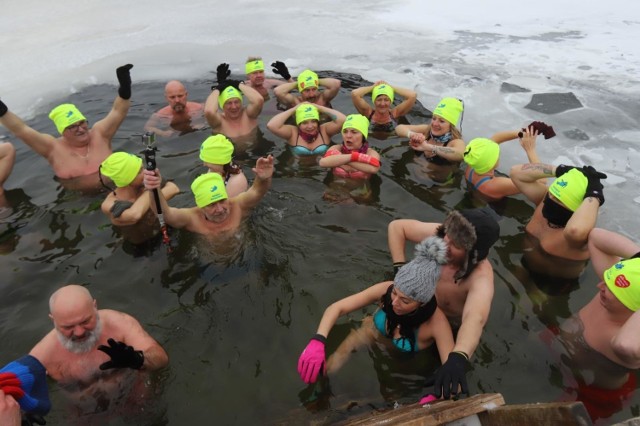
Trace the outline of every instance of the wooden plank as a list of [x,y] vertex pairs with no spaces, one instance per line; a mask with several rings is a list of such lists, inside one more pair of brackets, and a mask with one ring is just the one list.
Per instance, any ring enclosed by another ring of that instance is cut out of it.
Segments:
[[539,425],[590,426],[592,422],[582,402],[556,402],[554,403],[546,403],[524,404],[507,405],[478,414],[478,416],[483,426]]
[[419,403],[403,406],[399,408],[380,412],[375,412],[354,418],[340,424],[347,426],[399,425],[398,424],[413,426],[434,426],[460,419],[504,405],[504,400],[501,394],[480,394],[456,401],[446,400],[436,401],[423,407]]

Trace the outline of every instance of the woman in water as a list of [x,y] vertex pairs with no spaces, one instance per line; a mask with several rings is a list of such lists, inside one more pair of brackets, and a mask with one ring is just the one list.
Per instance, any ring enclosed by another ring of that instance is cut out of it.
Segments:
[[[280,113],[271,118],[267,124],[267,128],[276,135],[286,140],[291,147],[293,153],[300,156],[321,155],[325,154],[330,144],[330,138],[339,132],[341,127],[344,122],[346,117],[342,113],[330,108],[305,102]],[[320,113],[327,115],[332,120],[320,125]],[[296,126],[284,123],[295,114],[295,118]]]
[[451,176],[452,166],[458,166],[463,159],[463,154],[465,150],[465,143],[462,138],[462,134],[458,127],[458,123],[462,121],[463,109],[463,104],[461,100],[454,98],[443,98],[433,111],[431,124],[407,125],[398,125],[395,130],[398,136],[408,138],[410,146],[418,155],[422,155],[428,163],[429,174],[435,181],[445,181]]
[[208,137],[202,144],[200,150],[200,158],[203,162],[204,166],[208,168],[210,172],[220,174],[223,178],[228,196],[230,198],[240,194],[248,189],[248,182],[241,168],[232,162],[232,156],[234,151],[234,147],[227,137],[221,134]]
[[[391,85],[383,81],[379,81],[370,86],[361,87],[352,91],[351,94],[353,103],[359,113],[370,119],[370,126],[369,130],[372,132],[392,132],[396,129],[398,118],[408,113],[415,104],[417,96],[416,92],[412,90]],[[404,99],[400,104],[392,108],[395,96],[400,94]],[[373,108],[364,100],[364,96],[371,93]]]
[[343,144],[339,145],[335,145],[331,147],[320,161],[320,166],[332,169],[334,175],[341,178],[360,179],[367,179],[373,174],[377,173],[380,167],[380,156],[376,151],[369,147],[367,140],[369,125],[369,121],[365,116],[358,114],[351,114],[346,119],[342,127]]
[[[443,239],[436,237],[430,237],[416,246],[416,254],[413,260],[402,267],[397,273],[393,282],[389,281],[378,283],[360,292],[333,303],[325,310],[316,333],[299,357],[298,371],[302,380],[306,383],[315,383],[320,375],[337,371],[346,361],[350,353],[362,346],[378,341],[383,341],[403,352],[415,352],[429,347],[435,342],[442,362],[445,362],[454,345],[453,335],[448,320],[442,311],[438,308],[434,294],[441,271],[441,265],[446,264],[447,246]],[[379,307],[373,315],[365,318],[360,329],[352,332],[325,364],[325,341],[339,317],[361,309],[377,302]]]

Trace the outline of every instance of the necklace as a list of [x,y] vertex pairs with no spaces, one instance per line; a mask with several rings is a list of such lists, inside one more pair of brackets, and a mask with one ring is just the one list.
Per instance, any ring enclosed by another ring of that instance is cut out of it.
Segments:
[[86,149],[86,154],[84,155],[80,154],[74,150],[72,150],[72,153],[79,157],[84,159],[88,159],[89,153],[90,153],[90,149],[89,144],[87,144]]

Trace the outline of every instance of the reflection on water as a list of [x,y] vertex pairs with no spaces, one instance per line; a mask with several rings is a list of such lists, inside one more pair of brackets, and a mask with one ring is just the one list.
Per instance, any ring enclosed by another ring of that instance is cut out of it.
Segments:
[[[251,181],[256,158],[271,153],[277,161],[272,188],[236,235],[221,243],[173,229],[171,254],[157,238],[142,245],[127,244],[99,209],[105,193],[81,195],[55,181],[46,162],[10,136],[19,153],[11,181],[21,187],[5,193],[11,213],[0,220],[0,266],[6,277],[0,281],[0,338],[3,342],[2,360],[7,361],[25,353],[52,327],[47,315],[48,296],[63,283],[86,283],[101,307],[132,313],[166,349],[172,362],[163,376],[158,410],[148,417],[149,424],[211,424],[251,424],[281,421],[291,423],[328,422],[370,410],[418,400],[425,391],[422,376],[433,370],[438,357],[428,351],[410,359],[376,345],[357,352],[331,381],[326,408],[315,413],[301,407],[300,392],[308,392],[295,371],[298,355],[316,329],[323,311],[331,302],[383,280],[392,268],[386,240],[388,223],[397,217],[440,222],[450,209],[476,207],[480,202],[467,192],[458,169],[436,170],[408,149],[406,141],[394,137],[370,138],[370,144],[382,154],[381,171],[362,188],[337,187],[330,173],[317,165],[317,159],[293,157],[285,143],[265,130],[268,119],[278,111],[272,98],[266,103],[254,141],[245,141],[234,158]],[[541,292],[537,280],[522,266],[524,226],[534,210],[521,196],[492,206],[500,216],[501,236],[488,257],[495,269],[495,295],[492,312],[468,379],[473,392],[501,392],[509,403],[548,401],[560,394],[561,383],[553,379],[554,361],[541,345],[537,332],[577,311],[593,295],[596,276],[588,269],[568,292]],[[170,201],[176,207],[193,206],[190,183],[202,171],[198,148],[209,132],[202,130],[158,142],[158,163],[164,178],[173,178],[183,192]],[[113,142],[114,149],[141,153],[140,135],[145,122],[163,100],[163,83],[134,83],[133,107]],[[75,102],[92,123],[101,117],[113,98],[113,86],[96,86],[63,101]],[[346,114],[355,112],[347,90],[365,83],[356,75],[324,73],[342,79],[344,87],[332,106]],[[359,312],[332,330],[326,351],[329,355],[362,318]],[[50,424],[66,424],[62,393],[53,385]],[[196,80],[188,84],[192,101],[205,101],[210,84]],[[413,124],[426,122],[431,114],[419,104],[406,120]],[[41,131],[55,131],[43,112],[28,124]],[[619,419],[631,416],[628,410],[638,409],[638,397],[633,398],[631,408],[615,415]],[[337,192],[341,202],[325,201],[322,194]]]

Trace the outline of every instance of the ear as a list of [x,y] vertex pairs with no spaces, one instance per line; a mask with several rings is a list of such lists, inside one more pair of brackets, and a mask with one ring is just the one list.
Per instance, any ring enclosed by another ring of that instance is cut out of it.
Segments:
[[51,322],[55,322],[53,317],[52,314],[47,315],[49,316],[49,318],[53,321]]
[[93,306],[96,311],[98,310],[97,306],[97,302],[95,298],[93,301]]

